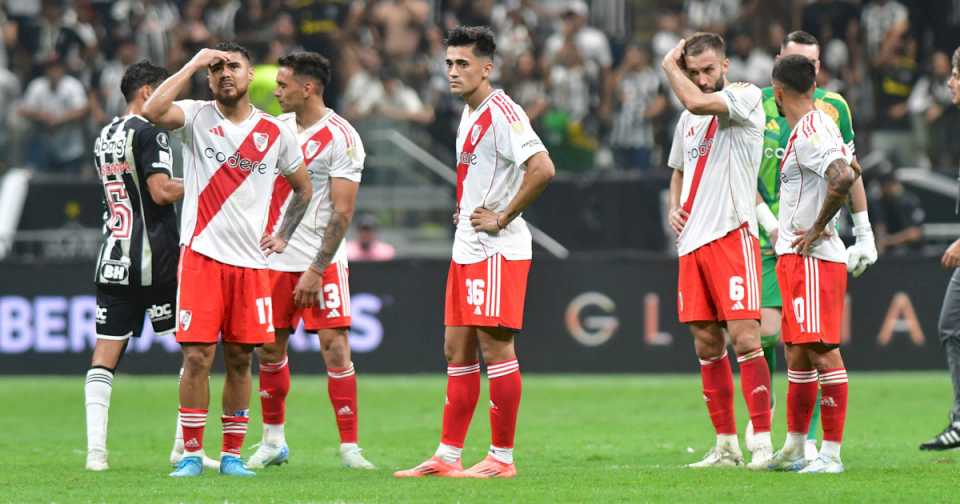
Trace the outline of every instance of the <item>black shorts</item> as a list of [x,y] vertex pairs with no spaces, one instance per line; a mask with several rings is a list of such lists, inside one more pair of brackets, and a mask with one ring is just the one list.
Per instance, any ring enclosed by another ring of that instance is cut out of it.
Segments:
[[101,339],[120,340],[140,336],[145,314],[149,317],[154,332],[159,335],[172,335],[176,328],[176,296],[177,290],[175,286],[163,287],[144,287],[106,286],[97,284],[96,289],[97,310],[96,315],[96,336]]

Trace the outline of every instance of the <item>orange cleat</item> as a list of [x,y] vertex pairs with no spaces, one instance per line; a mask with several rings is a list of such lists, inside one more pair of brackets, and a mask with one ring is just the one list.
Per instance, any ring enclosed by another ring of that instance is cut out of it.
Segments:
[[513,463],[508,464],[495,459],[492,455],[487,455],[483,460],[466,470],[460,471],[452,475],[453,477],[468,478],[513,478],[517,473],[515,466]]
[[431,476],[446,477],[450,477],[457,473],[462,472],[463,468],[462,464],[459,460],[453,464],[449,464],[437,456],[434,456],[415,467],[411,469],[398,471],[393,474],[398,478],[411,478]]

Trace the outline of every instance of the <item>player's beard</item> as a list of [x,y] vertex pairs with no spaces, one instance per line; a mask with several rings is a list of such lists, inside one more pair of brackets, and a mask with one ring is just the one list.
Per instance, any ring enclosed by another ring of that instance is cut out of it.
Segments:
[[233,106],[243,98],[247,93],[248,87],[241,88],[234,83],[235,94],[231,96],[225,95],[219,91],[214,92],[214,97],[217,102],[227,106]]
[[707,93],[719,92],[724,88],[725,74],[721,74],[717,80],[711,88],[705,89],[701,89],[702,92]]

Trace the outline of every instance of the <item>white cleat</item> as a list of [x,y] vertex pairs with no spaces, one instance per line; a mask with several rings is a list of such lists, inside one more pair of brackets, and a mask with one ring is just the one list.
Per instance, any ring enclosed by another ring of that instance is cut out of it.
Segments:
[[[757,448],[754,444],[755,442],[755,434],[753,425],[752,420],[748,420],[745,429],[744,442],[745,440],[745,448],[751,452]],[[775,409],[772,405],[770,412],[771,418],[771,424],[774,417]]]
[[[183,448],[181,443],[178,451],[178,445],[175,445],[170,455],[170,462],[173,467],[176,467],[184,456]],[[207,457],[205,453],[201,453],[202,459],[203,467],[215,471],[219,471],[220,465],[220,461]]]
[[364,469],[371,470],[376,469],[376,466],[367,460],[362,454],[362,449],[358,447],[341,447],[340,452],[343,465],[345,467],[353,469]]
[[751,462],[747,464],[747,468],[753,470],[766,470],[770,464],[773,458],[773,451],[771,445],[757,447],[752,453]]
[[280,445],[263,442],[259,443],[256,451],[249,459],[246,464],[247,469],[262,469],[268,466],[275,465],[281,465],[288,462],[289,454],[289,450],[285,443]]
[[107,452],[100,450],[94,450],[88,452],[85,466],[86,470],[98,472],[108,470],[109,468],[107,461]]
[[844,467],[840,459],[829,456],[821,453],[815,460],[798,472],[801,474],[838,474],[844,472]]
[[798,472],[808,464],[800,450],[785,450],[781,449],[773,455],[766,468],[773,471],[777,471]]
[[712,448],[700,462],[689,464],[685,467],[692,468],[727,467],[735,467],[743,465],[743,459],[742,454],[738,448],[727,446],[716,446]]
[[808,464],[813,462],[818,456],[818,450],[816,440],[809,440],[809,439],[805,441],[804,448],[804,458]]

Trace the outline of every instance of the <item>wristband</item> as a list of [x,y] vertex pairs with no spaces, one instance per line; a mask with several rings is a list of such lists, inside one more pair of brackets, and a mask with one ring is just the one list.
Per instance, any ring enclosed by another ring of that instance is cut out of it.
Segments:
[[869,219],[868,213],[866,210],[854,213],[851,216],[853,223],[853,232],[856,237],[866,236],[868,233],[872,235],[872,228]]
[[764,230],[768,234],[778,230],[779,226],[779,222],[776,216],[775,217],[766,203],[758,203],[756,207],[757,219],[759,224]]

